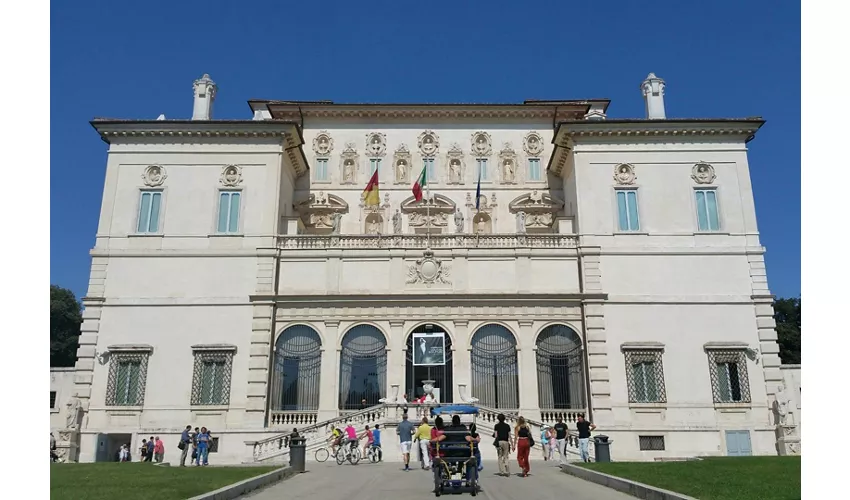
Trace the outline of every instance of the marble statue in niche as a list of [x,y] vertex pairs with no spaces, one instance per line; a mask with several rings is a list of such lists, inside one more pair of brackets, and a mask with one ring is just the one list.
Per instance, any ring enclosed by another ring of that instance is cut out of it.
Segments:
[[526,231],[526,215],[524,211],[519,211],[516,216],[517,224],[516,230],[518,234],[524,234]]
[[407,175],[407,164],[406,160],[402,159],[397,162],[396,167],[396,177],[398,181],[406,181]]
[[457,158],[450,161],[450,182],[455,183],[461,183],[461,167],[460,162]]
[[504,180],[507,182],[514,182],[515,178],[515,163],[510,159],[505,160],[503,165],[504,175]]
[[350,159],[344,160],[343,174],[343,178],[345,182],[354,182],[354,161]]
[[454,215],[454,220],[456,227],[456,233],[463,233],[464,227],[464,217],[459,208],[458,208]]

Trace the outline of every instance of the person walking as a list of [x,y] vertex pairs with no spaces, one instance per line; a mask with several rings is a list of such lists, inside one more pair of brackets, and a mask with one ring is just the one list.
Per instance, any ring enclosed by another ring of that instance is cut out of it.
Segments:
[[426,470],[430,470],[431,464],[430,451],[431,427],[428,423],[427,417],[423,417],[415,436],[419,443],[419,449],[421,458],[422,468]]
[[211,437],[209,432],[206,427],[201,427],[200,432],[198,436],[198,465],[207,466],[208,462],[209,444],[210,446]]
[[158,463],[162,463],[164,456],[165,451],[164,444],[158,435],[155,439],[154,452],[154,460]]
[[191,462],[189,463],[194,463],[196,466],[200,464],[199,458],[200,456],[198,448],[198,437],[200,433],[200,429],[197,427],[195,427],[193,432],[189,435],[192,441],[192,449]]
[[581,460],[584,462],[589,462],[589,452],[588,448],[592,430],[596,428],[595,424],[585,420],[583,416],[579,416],[577,419],[576,426],[578,433],[579,444]]
[[185,467],[185,463],[189,450],[191,443],[190,430],[191,432],[191,425],[187,425],[183,432],[181,433],[180,442],[178,443],[178,447],[181,451],[180,462],[180,467]]
[[530,460],[529,462],[530,449],[533,444],[531,430],[524,418],[525,417],[519,416],[516,426],[514,430],[515,448],[517,452],[517,456],[518,464],[522,472],[521,477],[527,477],[530,471]]
[[567,465],[566,451],[568,427],[563,421],[562,417],[557,417],[557,422],[553,427],[555,437],[555,441],[560,457],[560,465]]
[[401,452],[402,452],[404,463],[404,469],[402,470],[408,471],[410,470],[409,466],[412,437],[415,430],[413,424],[409,422],[407,413],[404,413],[402,419],[397,428],[397,435],[399,436]]
[[503,476],[510,476],[509,457],[511,449],[511,427],[506,423],[504,413],[497,416],[498,423],[494,427],[494,435],[495,439],[494,444],[497,448],[499,468],[499,474]]
[[551,442],[551,428],[547,425],[543,425],[541,432],[541,444],[542,454],[544,461],[548,461],[552,456],[552,450],[550,446]]

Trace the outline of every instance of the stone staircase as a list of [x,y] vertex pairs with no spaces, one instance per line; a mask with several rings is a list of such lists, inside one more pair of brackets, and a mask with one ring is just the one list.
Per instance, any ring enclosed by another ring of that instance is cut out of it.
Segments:
[[[436,404],[407,404],[383,403],[358,411],[345,413],[335,418],[298,428],[300,435],[306,439],[307,455],[306,459],[310,461],[314,459],[314,454],[317,449],[329,445],[328,439],[334,426],[342,428],[351,423],[360,433],[368,425],[380,424],[383,429],[384,460],[389,461],[401,460],[400,454],[395,452],[397,441],[395,429],[406,410],[410,421],[416,424],[425,416],[430,417],[430,409],[436,406],[452,406]],[[286,445],[286,439],[290,433],[282,433],[257,441],[246,441],[246,457],[243,463],[289,463],[289,449]],[[493,460],[497,458],[495,448],[492,444],[493,427],[500,413],[505,415],[507,423],[513,427],[519,415],[515,413],[495,409],[476,404],[463,403],[478,408],[479,413],[476,419],[476,426],[483,439],[479,447],[483,460]],[[542,450],[540,439],[543,422],[525,418],[531,428],[535,441],[530,458],[534,460],[542,460]],[[579,460],[578,439],[576,433],[570,433],[567,440],[567,454],[570,459]],[[552,422],[560,415],[570,426],[579,412],[545,412],[543,417]],[[589,446],[589,450],[593,461],[593,446]],[[554,457],[558,457],[557,450]]]

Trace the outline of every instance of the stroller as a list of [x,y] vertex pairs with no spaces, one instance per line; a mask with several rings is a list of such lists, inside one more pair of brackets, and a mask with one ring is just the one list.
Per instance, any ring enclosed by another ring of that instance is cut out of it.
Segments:
[[[432,469],[434,476],[435,495],[439,496],[448,489],[456,490],[469,489],[472,496],[476,496],[478,492],[478,460],[475,453],[475,443],[466,440],[470,434],[466,427],[469,423],[474,423],[478,412],[477,407],[465,405],[452,405],[432,408],[431,415],[460,416],[464,425],[464,429],[454,429],[450,427],[444,430],[445,440],[433,442],[432,447],[433,456]],[[471,422],[463,422],[463,416],[471,416]]]

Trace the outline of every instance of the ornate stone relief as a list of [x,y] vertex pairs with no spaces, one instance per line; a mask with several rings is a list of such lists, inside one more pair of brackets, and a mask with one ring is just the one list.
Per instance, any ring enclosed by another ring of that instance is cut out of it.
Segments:
[[544,147],[541,136],[536,132],[529,132],[525,137],[523,143],[523,148],[526,154],[530,157],[538,157],[542,154]]
[[564,202],[552,196],[548,193],[535,190],[533,192],[522,195],[510,202],[509,207],[510,212],[518,215],[518,225],[521,221],[523,226],[532,232],[546,232],[551,230],[556,215],[564,206]]
[[698,184],[712,184],[716,178],[714,166],[704,162],[698,162],[692,169],[692,179]]
[[497,206],[498,208],[496,193],[494,192],[489,200],[486,195],[481,195],[478,209],[475,208],[474,195],[467,193],[466,201],[466,205],[471,222],[470,231],[475,234],[490,234],[497,218]]
[[620,164],[615,167],[614,172],[614,179],[618,185],[631,185],[635,183],[636,177],[634,166],[627,164]]
[[447,227],[449,219],[454,213],[456,209],[455,203],[449,198],[443,195],[437,194],[432,194],[430,199],[424,198],[419,202],[412,196],[401,203],[401,212],[408,216],[408,225],[413,228],[417,232],[425,232],[429,221],[432,229],[435,233],[442,232],[442,228]]
[[424,157],[433,157],[437,154],[439,147],[439,138],[433,131],[427,130],[418,135],[418,146],[421,153]]
[[435,284],[451,284],[450,278],[450,266],[435,257],[433,253],[430,249],[426,249],[423,255],[423,257],[408,265],[408,274],[406,284],[424,284],[427,288]]
[[234,165],[228,165],[223,168],[222,173],[220,177],[220,182],[223,186],[230,187],[235,187],[239,185],[242,181],[242,172],[241,167]]
[[159,165],[150,165],[143,171],[142,177],[144,184],[149,187],[157,187],[162,185],[167,177],[167,174],[165,168]]
[[486,157],[490,155],[492,151],[492,144],[490,136],[487,132],[479,131],[472,134],[471,143],[471,150],[474,157]]
[[364,220],[364,234],[382,234],[386,233],[386,228],[387,214],[390,208],[389,193],[385,193],[383,204],[371,206],[366,205],[361,201],[360,205],[361,213],[361,220]]
[[326,194],[320,190],[320,192],[311,194],[308,199],[294,206],[294,208],[301,217],[303,223],[311,232],[326,233],[335,228],[335,222],[338,229],[339,219],[344,213],[348,213],[349,207],[347,203],[341,197],[331,194]]
[[464,154],[459,144],[453,143],[447,154],[448,176],[448,184],[463,184],[465,176],[465,169]]
[[385,156],[386,152],[386,135],[383,133],[377,132],[373,132],[366,135],[366,152],[367,156],[376,158]]
[[320,131],[318,135],[313,140],[313,150],[317,157],[327,157],[331,155],[334,143],[327,131]]
[[341,161],[340,163],[342,184],[355,184],[357,181],[359,160],[359,156],[356,150],[356,145],[353,143],[347,143],[341,155]]
[[516,184],[517,180],[517,157],[511,144],[506,142],[499,154],[499,163],[501,174],[501,178],[502,184]]
[[394,167],[394,182],[397,184],[405,184],[409,182],[410,169],[411,165],[411,154],[405,144],[400,144],[394,153],[393,165]]

